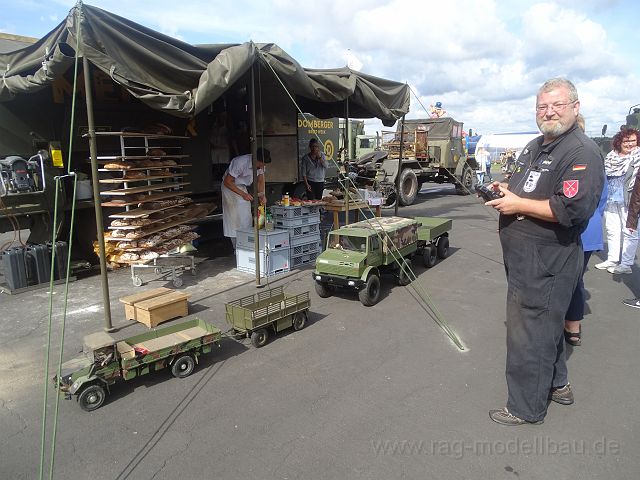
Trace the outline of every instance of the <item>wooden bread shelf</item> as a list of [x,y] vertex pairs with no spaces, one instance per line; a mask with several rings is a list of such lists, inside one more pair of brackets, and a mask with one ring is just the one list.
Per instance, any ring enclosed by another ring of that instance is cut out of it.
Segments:
[[[170,222],[159,227],[152,229],[140,234],[133,238],[119,237],[105,236],[105,241],[115,241],[119,242],[121,241],[125,242],[134,241],[147,237],[154,234],[185,223],[190,219],[182,219]],[[163,240],[167,240],[176,236],[180,236],[178,234],[171,237],[169,237]],[[190,231],[197,226],[189,226],[190,228],[188,231]],[[187,231],[180,233],[186,233]]]
[[[147,160],[170,159],[176,159],[189,158],[189,155],[177,154],[170,154],[166,155],[113,155],[97,156],[98,163],[103,163],[118,160],[128,161],[129,160]],[[145,148],[143,147],[135,147],[138,148]]]
[[[161,247],[165,243],[168,241],[173,240],[189,232],[183,232],[179,234],[165,239],[164,239],[156,245],[152,247],[133,247],[117,248],[124,252],[138,252],[148,250],[155,251]],[[181,246],[194,240],[201,237],[198,234],[198,237],[191,239],[193,240],[186,241],[179,246]],[[151,259],[144,259],[147,260],[153,260]]]
[[[141,204],[172,198],[179,196],[185,196],[193,193],[189,191],[176,191],[174,192],[159,194],[152,194],[147,196],[142,200],[137,200],[133,202],[122,203],[104,202],[100,205],[104,207],[122,207]],[[167,206],[166,208],[154,209],[145,209],[143,206],[136,210],[146,210],[147,213],[132,217],[128,216],[124,217],[114,217],[110,214],[110,218],[136,218],[170,208],[191,203],[191,199],[189,202]],[[127,214],[130,212],[123,212],[123,214]]]
[[[137,225],[115,226],[108,226],[108,230],[118,230],[116,229],[125,230],[134,230],[148,227],[159,222],[168,220],[169,219],[183,214],[187,211],[184,208],[183,211],[172,213],[165,216],[163,218],[151,219],[150,223],[143,225]],[[192,218],[188,218],[184,220],[187,221]],[[183,207],[181,205],[177,207]]]
[[148,176],[137,178],[123,178],[101,179],[98,183],[109,184],[130,183],[137,182],[141,182],[153,180],[157,180],[171,178],[180,178],[188,175],[183,173],[176,174],[172,174],[168,175],[156,176]]
[[121,168],[117,169],[111,169],[101,168],[97,170],[100,172],[115,172],[138,171],[150,170],[165,169],[170,169],[187,167],[191,167],[193,164],[179,164],[177,165],[162,165],[147,167],[133,167],[125,169]]
[[160,183],[138,187],[124,188],[116,190],[109,190],[100,192],[101,195],[110,196],[122,196],[130,194],[143,193],[150,191],[159,190],[182,187],[190,184],[190,182],[182,182],[168,183]]
[[[140,132],[120,132],[95,132],[95,136],[115,136],[129,138],[139,138],[160,139],[187,139],[190,137],[184,136],[170,135],[156,134],[152,134]],[[84,137],[88,137],[88,133],[82,136]]]

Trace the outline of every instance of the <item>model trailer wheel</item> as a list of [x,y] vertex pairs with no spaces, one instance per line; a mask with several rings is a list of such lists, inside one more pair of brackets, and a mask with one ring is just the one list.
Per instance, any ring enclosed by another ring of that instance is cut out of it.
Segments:
[[437,254],[438,258],[443,259],[444,259],[448,256],[449,250],[449,241],[447,236],[440,236],[437,242]]
[[365,306],[372,306],[376,304],[379,300],[380,294],[380,289],[381,283],[379,277],[375,274],[371,274],[368,279],[364,287],[358,292],[361,303]]
[[398,194],[399,201],[401,206],[407,206],[413,204],[418,192],[418,182],[416,174],[410,169],[404,169],[401,173],[399,183],[400,188]]
[[323,298],[327,298],[331,296],[331,291],[329,286],[324,283],[318,282],[316,280],[315,285],[315,290],[319,297]]
[[260,328],[260,329],[253,331],[251,335],[251,342],[254,347],[258,348],[262,347],[267,344],[269,339],[269,335],[268,330],[264,328]]
[[102,386],[94,384],[87,387],[78,395],[78,401],[81,409],[87,412],[93,411],[101,407],[105,401],[106,395],[105,389]]
[[427,245],[424,249],[423,256],[423,263],[426,268],[432,268],[437,262],[437,251],[435,246],[431,245]]
[[183,285],[183,281],[182,278],[178,277],[175,277],[172,282],[174,287],[178,288],[182,286]]
[[143,282],[141,277],[137,275],[133,277],[133,284],[135,287],[139,287],[143,285]]
[[175,360],[172,366],[171,371],[174,377],[179,378],[185,378],[189,376],[194,371],[195,367],[195,362],[193,358],[189,355],[183,355]]
[[297,312],[294,317],[293,320],[293,327],[294,331],[298,331],[303,329],[305,327],[306,323],[307,315],[306,317],[306,312]]

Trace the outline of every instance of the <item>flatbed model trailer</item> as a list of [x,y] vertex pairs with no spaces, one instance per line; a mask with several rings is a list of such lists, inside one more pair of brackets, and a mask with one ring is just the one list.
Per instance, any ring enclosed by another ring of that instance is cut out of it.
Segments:
[[291,327],[297,332],[305,326],[310,305],[309,291],[298,294],[287,294],[281,286],[266,291],[243,297],[225,304],[226,316],[226,321],[237,334],[250,337],[252,344],[257,348],[264,346],[268,342],[271,333],[276,333]]
[[343,288],[357,291],[361,303],[366,306],[374,306],[379,300],[381,274],[392,273],[401,287],[412,282],[405,261],[409,262],[417,254],[422,256],[424,265],[428,268],[434,266],[438,258],[447,258],[449,245],[448,233],[453,222],[449,219],[428,217],[418,217],[414,219],[398,217],[383,217],[355,223],[330,232],[327,237],[327,249],[316,259],[316,267],[312,275],[315,281],[316,293],[322,298],[328,298],[335,289]]
[[67,400],[76,397],[81,408],[86,411],[93,411],[103,405],[111,385],[122,380],[128,380],[169,367],[176,378],[185,378],[193,372],[200,355],[211,352],[214,344],[218,345],[222,335],[219,329],[200,319],[195,319],[189,321],[154,330],[118,341],[106,332],[100,332],[86,336],[84,341],[83,356],[66,362],[62,365],[60,379],[53,378],[54,385]]

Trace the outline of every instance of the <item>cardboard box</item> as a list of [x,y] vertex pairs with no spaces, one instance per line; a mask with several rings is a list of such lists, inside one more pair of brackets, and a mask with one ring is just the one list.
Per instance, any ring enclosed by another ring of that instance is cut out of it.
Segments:
[[176,291],[163,287],[150,290],[133,295],[120,298],[125,307],[125,318],[137,321],[146,325],[150,328],[156,327],[159,324],[174,318],[186,316],[188,313],[188,305],[187,300],[191,294]]

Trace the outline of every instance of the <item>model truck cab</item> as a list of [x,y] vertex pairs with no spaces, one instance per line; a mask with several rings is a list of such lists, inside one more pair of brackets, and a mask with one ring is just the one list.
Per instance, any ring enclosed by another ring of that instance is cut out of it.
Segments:
[[313,275],[315,282],[316,293],[323,298],[329,297],[334,289],[341,288],[351,289],[357,291],[362,305],[373,306],[379,301],[381,278],[382,273],[390,273],[395,276],[399,285],[408,285],[411,281],[406,260],[418,253],[423,256],[425,265],[429,267],[434,266],[437,256],[446,257],[448,250],[448,231],[451,226],[451,220],[424,217],[415,219],[398,217],[384,217],[371,219],[345,226],[328,234],[326,250],[319,255]]

